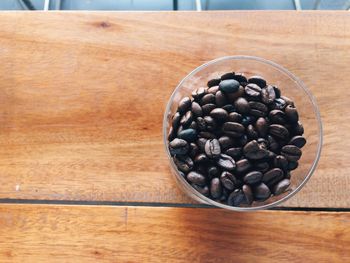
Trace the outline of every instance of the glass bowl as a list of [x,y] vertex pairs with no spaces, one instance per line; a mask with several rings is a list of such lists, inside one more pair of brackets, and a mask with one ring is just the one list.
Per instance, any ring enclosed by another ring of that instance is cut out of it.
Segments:
[[[308,88],[297,77],[281,66],[273,62],[261,58],[249,56],[227,56],[210,61],[200,66],[187,75],[178,85],[172,94],[167,104],[164,116],[163,127],[164,146],[170,163],[172,173],[180,187],[190,196],[199,202],[235,211],[247,211],[271,208],[278,205],[287,200],[299,191],[306,183],[313,173],[317,165],[320,155],[322,144],[322,125],[319,110],[315,100]],[[255,75],[259,75],[266,79],[268,83],[276,85],[280,88],[281,94],[290,98],[294,101],[299,113],[299,118],[303,125],[304,129],[304,136],[307,141],[306,145],[302,148],[303,153],[297,169],[291,171],[291,185],[285,193],[276,196],[272,196],[264,202],[253,202],[252,206],[240,207],[230,206],[215,201],[199,193],[180,175],[168,149],[168,133],[170,128],[172,117],[176,111],[179,101],[185,96],[190,96],[193,90],[199,87],[206,87],[207,81],[211,79],[220,77],[221,75],[231,71],[243,73],[248,77]]]

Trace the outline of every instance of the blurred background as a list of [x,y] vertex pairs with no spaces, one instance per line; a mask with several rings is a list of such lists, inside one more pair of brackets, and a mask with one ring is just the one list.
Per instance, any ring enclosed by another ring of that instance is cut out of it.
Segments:
[[350,10],[350,0],[0,0],[0,10],[150,10],[160,11],[173,10],[259,10]]

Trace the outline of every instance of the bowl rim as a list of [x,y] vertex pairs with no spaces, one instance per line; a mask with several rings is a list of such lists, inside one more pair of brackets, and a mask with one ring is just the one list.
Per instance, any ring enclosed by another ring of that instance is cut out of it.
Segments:
[[[311,92],[301,80],[284,67],[272,61],[260,57],[243,55],[235,55],[233,56],[226,56],[217,58],[209,61],[199,66],[190,72],[187,76],[182,79],[173,91],[167,103],[163,118],[163,143],[169,161],[173,169],[174,169],[173,176],[175,176],[176,181],[180,183],[185,189],[205,203],[208,204],[233,211],[253,211],[267,209],[274,207],[286,201],[299,192],[311,177],[317,167],[321,154],[323,142],[323,127],[320,112],[315,98]],[[317,121],[319,134],[318,135],[318,142],[316,156],[307,174],[301,183],[292,191],[280,199],[271,203],[259,206],[249,207],[239,207],[226,205],[215,201],[201,194],[197,191],[180,175],[176,166],[170,154],[168,147],[167,121],[169,112],[170,112],[172,102],[177,92],[184,82],[195,74],[208,66],[220,62],[227,60],[252,60],[257,61],[263,64],[266,64],[285,74],[296,83],[296,84],[303,89],[311,102]],[[187,195],[191,196],[188,192]]]

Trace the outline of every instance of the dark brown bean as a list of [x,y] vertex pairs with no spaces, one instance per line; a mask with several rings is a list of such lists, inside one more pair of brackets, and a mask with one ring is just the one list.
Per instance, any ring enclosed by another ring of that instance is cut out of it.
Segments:
[[268,135],[267,138],[270,150],[274,152],[277,152],[279,149],[279,145],[275,139],[270,135]]
[[193,101],[191,106],[191,110],[192,112],[195,117],[202,117],[203,115],[202,109],[200,105],[197,102]]
[[245,196],[242,190],[238,189],[236,189],[229,195],[227,203],[231,206],[238,206],[243,202],[245,201]]
[[243,125],[239,123],[233,122],[227,122],[223,124],[222,129],[224,133],[230,136],[235,137],[239,137],[243,134],[245,129]]
[[187,153],[189,150],[189,145],[187,142],[187,141],[177,138],[176,138],[170,142],[169,145],[169,149],[171,154],[174,155],[180,155],[187,154]]
[[236,167],[236,165],[234,159],[230,156],[225,154],[221,154],[217,161],[217,165],[222,168],[229,171],[233,171]]
[[268,187],[264,183],[260,183],[260,184],[254,187],[253,189],[253,193],[255,198],[260,201],[263,201],[270,197],[271,193]]
[[302,154],[301,150],[296,146],[294,145],[284,145],[281,150],[281,154],[289,161],[298,161],[300,158]]
[[244,155],[249,159],[257,160],[258,159],[266,158],[268,155],[268,151],[260,146],[257,142],[256,140],[252,140],[244,146],[243,151]]
[[233,79],[238,80],[236,81],[240,82],[240,84],[245,86],[247,83],[248,82],[247,79],[243,73],[235,73],[235,75]]
[[262,101],[266,104],[270,104],[271,103],[275,100],[276,96],[274,87],[270,85],[269,85],[262,89],[261,94]]
[[302,136],[299,135],[292,137],[289,143],[288,144],[297,146],[298,148],[302,148],[306,143],[306,139]]
[[295,123],[295,126],[293,130],[295,136],[296,135],[303,135],[304,131],[303,125],[299,122],[298,121],[296,125]]
[[246,172],[252,168],[252,166],[249,160],[247,159],[242,159],[236,162],[236,172],[238,173],[242,173]]
[[237,111],[238,112],[242,114],[246,114],[250,112],[250,107],[248,102],[245,98],[241,97],[237,99],[234,103],[235,106]]
[[289,162],[288,163],[288,170],[295,170],[298,166],[298,162],[296,161],[291,161]]
[[224,151],[229,148],[233,146],[234,142],[233,139],[227,136],[221,136],[218,140],[220,144],[221,149],[223,150],[221,151]]
[[207,85],[210,89],[210,87],[220,85],[218,84],[222,81],[221,80],[220,78],[215,78],[217,79],[212,79],[207,82]]
[[210,116],[215,119],[219,121],[224,121],[228,118],[228,114],[227,111],[221,108],[216,108],[214,109],[210,112]]
[[253,201],[253,195],[251,187],[248,185],[243,185],[242,188],[242,190],[244,194],[245,198],[245,202],[249,205],[251,205]]
[[196,157],[195,155],[194,162],[194,163],[198,164],[199,163],[205,164],[208,160],[208,158],[206,154],[202,153],[198,154]]
[[186,128],[191,124],[193,119],[193,115],[191,111],[187,111],[182,117],[180,121],[180,124],[185,128]]
[[206,88],[202,87],[201,87],[197,89],[192,92],[192,97],[197,101],[199,101],[206,93]]
[[215,166],[210,166],[207,171],[208,177],[211,178],[217,177],[221,174],[220,173],[219,169]]
[[214,95],[219,91],[219,86],[214,86],[209,88],[208,89],[208,93],[210,93]]
[[225,151],[225,155],[226,154],[232,157],[233,158],[237,159],[241,157],[242,153],[242,148],[240,147],[232,147],[234,148],[230,148]]
[[186,156],[178,155],[174,157],[174,162],[180,171],[187,173],[191,171],[193,167],[193,162],[191,158]]
[[274,160],[274,163],[275,167],[282,169],[284,171],[286,171],[288,168],[288,163],[287,159],[283,156],[281,155],[277,155]]
[[269,133],[277,138],[281,139],[282,140],[288,140],[289,136],[289,131],[283,126],[279,124],[271,124],[269,128]]
[[225,171],[221,174],[220,179],[220,180],[223,186],[227,189],[232,191],[235,187],[235,184],[237,180],[234,175],[226,171]]
[[208,103],[210,104],[206,104],[202,106],[202,109],[203,115],[208,115],[212,110],[216,108],[216,105],[212,103]]
[[263,176],[263,174],[261,172],[257,171],[253,171],[248,173],[243,177],[243,181],[248,184],[254,184],[260,182]]
[[178,132],[178,138],[183,139],[189,142],[192,142],[196,140],[197,138],[197,134],[196,130],[192,129],[187,129],[185,130],[180,131],[182,132]]
[[259,97],[261,93],[261,89],[258,85],[251,83],[246,86],[245,87],[245,92],[248,96],[255,97]]
[[272,185],[277,182],[283,179],[284,174],[282,170],[279,168],[274,168],[264,173],[262,181],[266,184],[268,185]]
[[264,80],[261,76],[252,76],[252,77],[248,79],[248,80],[249,83],[253,83],[257,85],[261,88],[263,88],[267,85],[266,84],[265,78]]
[[246,133],[248,138],[251,139],[256,139],[258,138],[258,134],[253,125],[251,124],[250,123],[246,129]]
[[221,148],[218,140],[216,139],[211,139],[207,141],[205,145],[205,151],[206,155],[210,158],[218,158],[220,156],[221,152]]
[[287,105],[285,109],[285,113],[287,118],[290,122],[294,123],[298,122],[299,116],[298,117],[298,112],[296,108],[290,105]]
[[194,143],[190,143],[189,150],[189,155],[192,159],[193,158],[198,154],[199,150],[198,146],[196,146],[198,145]]
[[188,173],[186,177],[189,182],[190,180],[190,182],[200,186],[204,186],[206,183],[206,181],[205,176],[197,172],[192,171]]
[[254,169],[263,173],[269,170],[270,167],[268,162],[256,162],[254,168]]
[[273,191],[274,195],[278,195],[281,194],[287,190],[290,185],[290,180],[288,179],[284,179],[278,183],[273,187]]
[[190,128],[195,130],[199,129],[198,128],[196,121],[192,121],[188,128]]
[[289,98],[285,96],[279,96],[287,103],[285,104],[290,105],[294,107],[295,107],[294,104],[294,102]]
[[234,102],[236,99],[243,96],[245,92],[244,91],[244,87],[242,86],[240,86],[236,92],[232,93],[230,93],[226,94],[227,97],[230,102]]
[[227,104],[228,102],[228,101],[225,95],[222,91],[220,91],[220,90],[216,92],[215,97],[215,101],[217,106],[220,107],[221,107]]
[[222,186],[219,178],[213,178],[211,181],[210,187],[210,191],[211,195],[214,199],[218,199],[221,196],[222,192]]
[[203,195],[208,197],[209,195],[209,190],[208,186],[204,186],[204,187],[194,184],[191,184],[192,187],[196,190]]
[[264,137],[267,135],[268,129],[268,123],[265,118],[261,117],[259,117],[256,122],[255,127],[259,135],[259,136]]
[[184,97],[184,98],[180,100],[178,107],[178,111],[183,114],[184,113],[188,111],[190,109],[191,105],[191,99],[188,97]]
[[210,104],[214,104],[215,102],[215,95],[210,93],[209,93],[205,95],[201,98],[200,103],[200,105]]
[[205,115],[204,120],[206,124],[206,129],[209,131],[215,131],[217,127],[217,122],[210,116],[206,116]]
[[229,112],[228,121],[231,122],[236,122],[238,123],[242,121],[242,115],[236,112],[231,112],[230,114]]
[[226,73],[221,76],[221,80],[232,79],[234,79],[235,75],[235,73],[233,72],[229,72],[227,73]]
[[267,115],[268,109],[266,105],[260,102],[254,101],[249,101],[250,110],[250,114],[257,117],[263,117]]
[[270,111],[269,116],[269,120],[272,122],[270,123],[277,124],[285,124],[286,122],[286,116],[284,112],[280,110],[274,110]]
[[229,113],[236,111],[235,110],[234,106],[231,104],[227,104],[222,107],[224,110],[225,110]]
[[199,138],[197,141],[197,145],[199,149],[201,152],[205,152],[205,145],[207,141],[207,139],[203,138]]

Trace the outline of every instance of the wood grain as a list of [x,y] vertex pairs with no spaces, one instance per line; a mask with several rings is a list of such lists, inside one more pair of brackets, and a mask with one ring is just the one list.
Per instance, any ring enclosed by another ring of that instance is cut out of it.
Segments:
[[350,118],[348,112],[350,73],[350,14],[345,12],[226,12],[194,13],[189,12],[135,13],[94,12],[34,13],[11,12],[0,15],[0,193],[0,198],[23,199],[78,200],[176,203],[191,202],[176,186],[171,176],[163,147],[161,129],[163,112],[167,101],[174,87],[192,69],[209,60],[226,55],[244,54],[265,57],[284,66],[301,78],[312,91],[318,100],[324,125],[324,148],[320,163],[315,175],[304,189],[285,205],[292,206],[331,207],[350,207],[349,175],[350,161]]
[[271,211],[248,213],[235,213],[218,209],[180,208],[76,206],[1,205],[0,210],[0,262],[92,262],[96,261],[103,262],[348,262],[350,258],[350,228],[350,214],[343,212],[293,212]]

